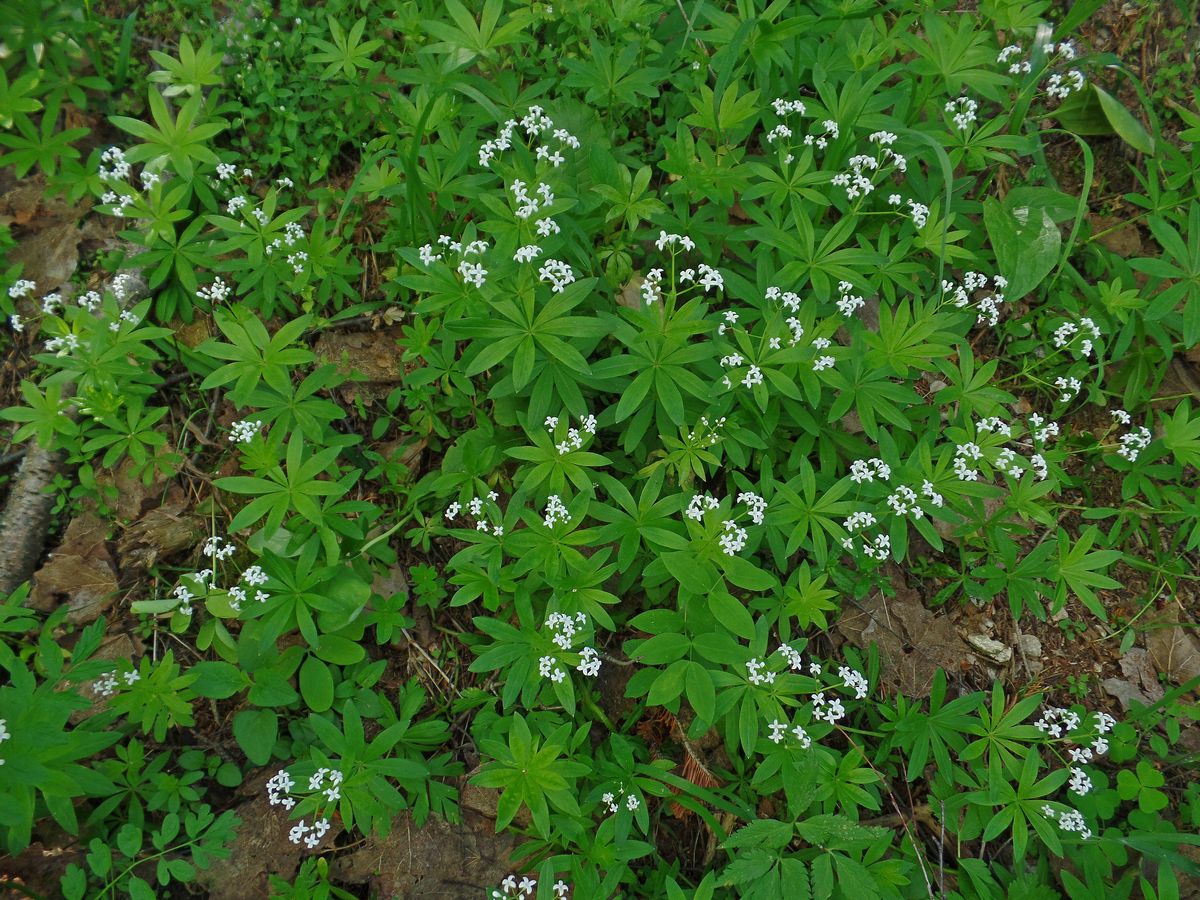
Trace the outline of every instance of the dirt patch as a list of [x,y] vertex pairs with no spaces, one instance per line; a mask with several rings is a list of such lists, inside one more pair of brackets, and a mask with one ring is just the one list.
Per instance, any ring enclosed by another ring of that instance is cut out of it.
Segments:
[[384,900],[475,900],[497,885],[511,870],[509,855],[516,841],[509,835],[495,835],[495,820],[468,806],[464,800],[464,824],[454,825],[432,816],[420,829],[407,812],[395,821],[387,838],[369,838],[357,849],[339,856],[331,870],[342,883],[367,886],[370,896]]

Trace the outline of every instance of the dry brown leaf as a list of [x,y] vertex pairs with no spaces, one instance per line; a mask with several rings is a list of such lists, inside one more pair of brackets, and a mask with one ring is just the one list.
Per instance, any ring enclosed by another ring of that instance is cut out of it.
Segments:
[[343,333],[337,332],[323,332],[315,343],[314,351],[321,362],[335,365],[342,374],[358,373],[364,375],[369,382],[392,383],[401,380],[402,372],[399,350],[397,344],[402,335],[402,329],[396,325],[376,331]]
[[1169,625],[1151,630],[1147,635],[1146,641],[1151,659],[1158,671],[1164,673],[1176,684],[1182,684],[1200,676],[1200,648],[1195,637],[1179,625]]
[[69,606],[67,621],[73,624],[86,624],[96,619],[115,601],[119,588],[106,542],[106,524],[90,513],[84,513],[72,520],[59,546],[41,569],[33,575],[29,606],[47,613],[65,603]]
[[929,697],[933,677],[938,668],[954,670],[965,661],[974,661],[974,656],[960,637],[953,623],[944,615],[936,615],[924,607],[915,591],[903,590],[890,600],[878,595],[856,608],[845,610],[836,627],[851,644],[864,649],[874,642],[879,648],[883,682],[911,698]]

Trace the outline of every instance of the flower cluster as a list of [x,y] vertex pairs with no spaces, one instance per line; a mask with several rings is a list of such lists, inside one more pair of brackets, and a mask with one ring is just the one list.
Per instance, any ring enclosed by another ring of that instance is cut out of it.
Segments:
[[1073,343],[1077,335],[1080,337],[1079,351],[1084,358],[1092,356],[1095,342],[1103,334],[1092,318],[1084,316],[1074,322],[1070,321],[1065,322],[1056,329],[1053,334],[1053,342],[1056,349],[1061,349]]
[[[551,640],[561,651],[570,652],[577,638],[588,627],[588,618],[582,611],[572,616],[555,612],[548,617],[545,624],[551,631]],[[601,663],[598,652],[592,646],[584,646],[579,650],[580,660],[575,668],[584,675],[590,677],[597,677],[600,671]],[[557,656],[545,655],[539,659],[539,675],[556,683],[562,682],[566,676],[565,670],[559,666]]]
[[865,299],[861,296],[856,296],[852,294],[854,287],[850,282],[844,281],[840,281],[838,288],[840,296],[836,303],[839,310],[846,318],[852,316],[857,309],[862,308],[865,304]]
[[[172,591],[172,596],[179,602],[175,610],[182,615],[190,617],[194,612],[191,601],[197,598],[190,588],[181,581]],[[203,590],[207,590],[207,581],[214,574],[212,569],[204,569],[198,572],[186,574],[182,577],[192,580],[193,586]]]
[[640,808],[641,804],[640,798],[631,792],[627,793],[622,783],[615,794],[612,792],[606,792],[602,795],[601,800],[611,814],[618,812],[622,805],[619,801],[619,797],[624,797],[624,807],[631,812],[635,811]]
[[[491,891],[489,895],[489,900],[516,900],[533,896],[537,886],[537,880],[527,876],[522,877],[519,882],[514,875],[509,875],[501,883],[500,887]],[[562,900],[567,897],[571,887],[559,879],[551,888],[557,900]]]
[[[738,525],[736,517],[724,520],[718,542],[723,552],[733,557],[745,547],[748,537],[748,531]],[[701,523],[706,513],[719,508],[720,501],[708,494],[694,494],[683,514],[688,518]],[[755,525],[763,525],[767,503],[762,497],[749,491],[737,494],[736,502],[745,504],[747,513]]]
[[[1061,743],[1068,752],[1070,777],[1067,790],[1079,796],[1085,796],[1093,790],[1093,782],[1083,766],[1106,754],[1110,748],[1107,736],[1117,724],[1116,719],[1106,712],[1094,712],[1091,727],[1083,727],[1083,718],[1077,713],[1064,707],[1047,707],[1033,726],[1045,735]],[[1086,841],[1092,834],[1081,814],[1073,809],[1058,811],[1048,803],[1041,808],[1044,815],[1056,820],[1063,831],[1077,833]]]
[[[778,98],[771,102],[777,117],[784,118],[790,114],[805,115],[807,106],[801,100],[789,100],[782,98]],[[786,124],[780,123],[766,135],[766,142],[770,144],[793,137],[793,129]],[[794,156],[789,152],[784,160],[789,163],[793,161]]]
[[320,767],[309,779],[309,791],[322,793],[328,803],[335,803],[341,798],[341,785],[344,780],[344,772],[326,767]]
[[834,175],[831,180],[832,185],[844,187],[848,201],[868,196],[875,188],[874,176],[890,164],[900,174],[907,172],[907,161],[906,157],[893,151],[891,146],[897,139],[896,134],[886,131],[879,131],[871,134],[867,140],[879,146],[875,155],[859,154],[851,157],[847,163],[847,170]]
[[[253,599],[260,603],[265,603],[272,596],[267,592],[260,589],[270,579],[259,565],[253,565],[242,572],[240,580],[245,582],[254,592]],[[240,612],[241,604],[248,601],[249,590],[239,585],[233,585],[227,589],[230,607],[236,612]]]
[[978,103],[965,95],[947,102],[945,106],[945,112],[951,115],[956,128],[961,131],[967,131],[977,119]]
[[[1083,72],[1077,68],[1069,68],[1062,72],[1052,72],[1042,86],[1048,97],[1057,100],[1065,100],[1071,93],[1083,90],[1087,82]],[[1030,74],[1033,68],[1033,62],[1024,52],[1020,45],[1010,45],[1001,49],[996,62],[1007,66],[1007,70],[1010,75],[1018,76]],[[1077,55],[1073,42],[1067,40],[1057,43],[1049,42],[1043,45],[1041,49],[1050,66],[1073,62]]]
[[561,522],[565,524],[570,522],[570,515],[568,509],[557,494],[548,496],[547,503],[544,515],[544,523],[547,528],[553,527],[556,523]]
[[[579,428],[568,427],[565,440],[556,443],[556,448],[559,454],[563,455],[582,448],[584,444],[584,434],[595,435],[597,427],[597,421],[595,416],[589,413],[579,417]],[[552,436],[560,423],[560,418],[556,416],[548,416],[543,423]]]
[[105,673],[91,683],[91,688],[94,694],[101,697],[109,697],[114,695],[121,686],[120,682],[123,681],[125,687],[131,686],[142,678],[140,674],[136,669],[130,669],[121,673],[119,677],[116,670]]
[[955,307],[964,308],[973,307],[977,314],[977,323],[993,327],[997,325],[1000,315],[1000,305],[1006,301],[1002,290],[1007,289],[1008,281],[1000,275],[994,276],[990,289],[987,277],[977,272],[970,271],[964,274],[962,285],[949,280],[943,280],[942,285],[943,296],[948,297]]
[[224,560],[232,556],[236,549],[235,545],[223,538],[215,535],[207,538],[202,550],[203,554],[217,560]]
[[[872,511],[860,510],[853,513],[843,521],[843,526],[849,535],[841,540],[843,548],[852,552],[855,547],[854,535],[861,535],[860,549],[867,557],[881,562],[887,559],[891,552],[890,535],[881,532],[872,539],[861,533],[877,525],[879,521]],[[904,483],[895,486],[886,498],[886,504],[893,516],[900,517],[910,516],[914,519],[922,519],[927,512],[921,503],[927,502],[932,506],[941,508],[945,500],[929,479],[923,479],[920,493]],[[851,463],[849,477],[855,484],[887,483],[892,477],[892,467],[879,458],[858,459]]]
[[284,809],[289,811],[296,805],[296,800],[289,795],[295,785],[294,781],[286,769],[281,769],[266,783],[266,788],[269,804],[273,806],[282,805]]
[[[848,714],[842,699],[835,696],[827,697],[828,688],[812,694],[811,719],[831,725],[835,725]],[[767,724],[769,731],[768,738],[772,743],[781,744],[789,733],[795,738],[801,749],[809,749],[812,745],[812,739],[803,723],[788,723],[775,718]],[[787,644],[782,644],[777,651],[783,658],[789,670],[798,673],[806,673],[813,678],[821,678],[824,673],[824,666],[814,658],[806,665],[801,653]],[[842,665],[837,672],[841,682],[838,687],[852,690],[856,700],[865,699],[869,693],[869,682],[864,674],[848,666]],[[751,672],[750,681],[754,684],[774,683],[775,672],[767,668],[768,662],[764,660],[752,660],[746,665]]]
[[[326,803],[335,803],[341,798],[341,785],[344,779],[343,771],[322,766],[309,779],[308,792],[323,794]],[[297,785],[287,769],[281,769],[265,784],[269,804],[273,806],[280,805],[288,812],[295,807],[297,800],[291,795]],[[309,849],[315,848],[331,827],[329,818],[315,819],[310,827],[302,819],[289,829],[289,840],[295,844],[302,844]]]
[[232,286],[227,284],[223,279],[218,276],[216,276],[212,284],[201,287],[196,291],[196,296],[214,305],[224,301],[230,296],[233,290]]
[[243,420],[232,423],[230,436],[228,437],[229,441],[246,444],[251,442],[258,433],[263,424],[261,420]]
[[309,849],[314,849],[331,827],[327,817],[314,821],[312,826],[307,826],[302,819],[290,829],[288,835],[290,841],[295,844],[303,844]]
[[[1134,430],[1121,436],[1119,440],[1118,454],[1130,462],[1136,462],[1141,452],[1153,441],[1153,436],[1150,430],[1143,425]],[[1113,413],[1118,422],[1126,425],[1130,425],[1130,417],[1122,410],[1114,410]],[[1120,412],[1124,417],[1116,415]]]
[[[11,738],[11,734],[7,727],[7,720],[0,717],[0,745]],[[4,765],[6,761],[4,758],[0,758],[0,766]]]
[[[534,153],[537,159],[548,161],[555,169],[566,160],[562,154],[564,148],[577,149],[581,146],[579,140],[565,129],[555,128],[553,120],[547,116],[541,106],[533,105],[519,122],[513,119],[505,121],[498,132],[497,137],[482,144],[479,151],[479,165],[490,168],[490,161],[500,153],[510,149],[513,145],[514,132],[520,127],[528,139],[540,141]],[[554,147],[549,144],[551,140],[558,142]]]
[[[490,533],[497,537],[503,537],[504,529],[502,524],[490,524],[484,516],[485,502],[483,498],[475,496],[467,504],[467,509],[472,518],[476,519],[475,530],[485,533]],[[463,509],[463,505],[457,500],[448,505],[444,513],[446,520],[452,520],[458,517]],[[487,496],[487,500],[495,503],[499,498],[499,494],[495,491],[490,491]]]
[[517,205],[515,214],[518,219],[527,220],[535,216],[544,207],[548,207],[554,203],[555,196],[550,185],[544,182],[540,182],[535,190],[537,197],[531,197],[527,190],[527,184],[518,178],[510,185],[509,190],[513,195],[514,201]]
[[[676,274],[679,285],[688,284],[697,285],[706,293],[714,289],[724,290],[724,279],[718,270],[704,263],[699,263],[695,266],[683,268]],[[646,306],[662,300],[664,272],[662,268],[652,268],[641,281],[640,292]],[[680,252],[677,248],[690,252],[697,246],[689,236],[669,233],[662,229],[654,244],[659,252],[669,247],[673,259]]]
[[541,282],[551,284],[551,292],[556,293],[562,293],[566,286],[576,280],[574,273],[569,264],[558,259],[548,259],[544,265],[539,268],[538,277]]
[[1055,378],[1055,385],[1061,392],[1059,396],[1059,402],[1067,403],[1073,400],[1080,392],[1082,388],[1082,384],[1079,379],[1072,377],[1066,377],[1060,376]]

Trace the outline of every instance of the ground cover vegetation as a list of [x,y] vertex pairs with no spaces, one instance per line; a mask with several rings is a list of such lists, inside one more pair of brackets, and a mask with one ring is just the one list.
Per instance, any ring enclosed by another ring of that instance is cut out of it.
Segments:
[[22,896],[90,897],[993,898],[1177,898],[1197,891],[1200,538],[1200,147],[1196,4],[1021,0],[621,0],[251,3],[12,0],[0,8],[0,301],[3,305],[4,559],[0,569],[0,884]]

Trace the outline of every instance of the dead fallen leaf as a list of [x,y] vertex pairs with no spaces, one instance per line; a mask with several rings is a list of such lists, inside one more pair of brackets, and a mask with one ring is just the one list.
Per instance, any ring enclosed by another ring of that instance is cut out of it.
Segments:
[[1165,692],[1151,661],[1150,655],[1146,649],[1135,647],[1126,652],[1120,659],[1119,663],[1122,673],[1127,680],[1138,687],[1151,703],[1161,699]]
[[30,604],[34,608],[44,612],[53,610],[65,603],[69,606],[67,621],[73,624],[86,624],[96,619],[115,602],[119,588],[106,542],[106,525],[91,513],[84,513],[72,520],[59,546],[33,577]]
[[145,571],[161,559],[183,551],[196,545],[205,533],[205,526],[203,520],[187,513],[186,508],[182,503],[152,510],[140,518],[121,535],[117,545],[117,552],[123,574],[128,570]]
[[1143,254],[1142,240],[1135,223],[1115,217],[1089,215],[1088,218],[1094,233],[1101,235],[1095,239],[1105,248],[1123,258],[1137,257]]
[[1114,677],[1103,680],[1102,685],[1106,692],[1118,700],[1123,710],[1128,711],[1134,701],[1143,706],[1150,706],[1154,702],[1135,685],[1124,679]]
[[641,295],[641,289],[645,278],[636,272],[617,294],[617,304],[631,309],[641,309],[644,305],[644,300]]
[[72,222],[42,228],[20,242],[9,252],[9,258],[14,262],[23,263],[22,276],[37,283],[39,293],[57,290],[69,282],[77,267],[79,259],[78,246],[85,234]]
[[855,646],[866,648],[873,642],[878,645],[882,667],[882,681],[909,697],[928,697],[936,669],[956,670],[963,661],[973,661],[974,657],[947,616],[934,614],[923,606],[916,591],[904,588],[891,600],[877,594],[856,609],[846,609],[836,628]]
[[1158,671],[1164,673],[1176,684],[1182,684],[1200,676],[1200,647],[1194,637],[1177,624],[1156,628],[1148,632],[1146,639],[1147,646],[1151,659]]
[[322,332],[314,346],[314,350],[320,362],[337,366],[340,372],[347,374],[357,373],[365,376],[367,381],[381,383],[395,383],[401,379],[402,371],[397,343],[402,336],[402,329],[396,325],[375,331],[342,333],[338,332]]

